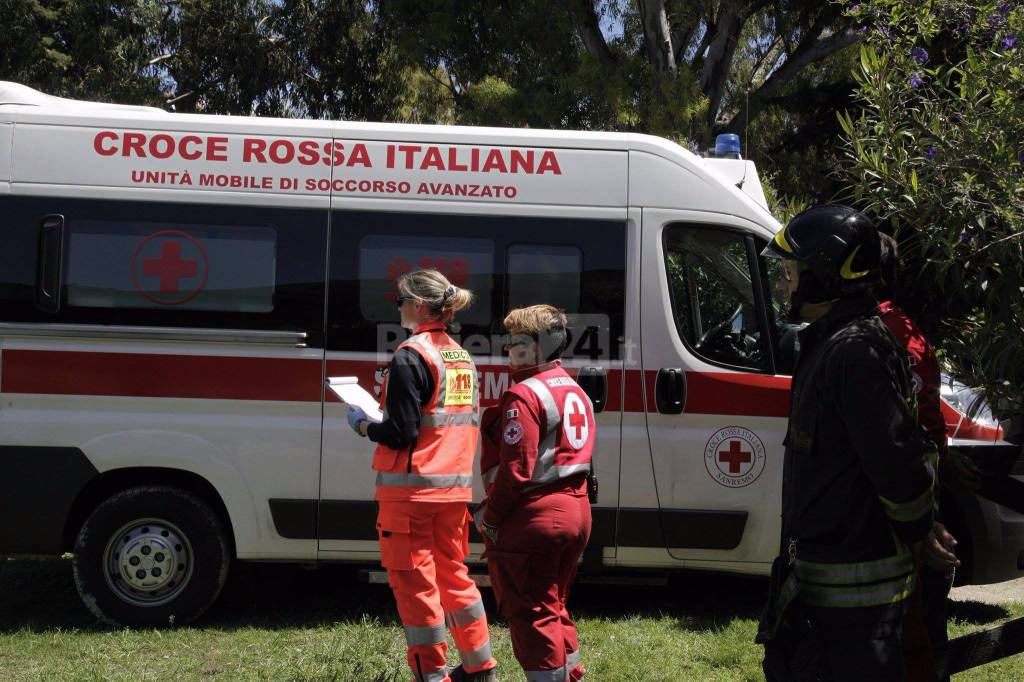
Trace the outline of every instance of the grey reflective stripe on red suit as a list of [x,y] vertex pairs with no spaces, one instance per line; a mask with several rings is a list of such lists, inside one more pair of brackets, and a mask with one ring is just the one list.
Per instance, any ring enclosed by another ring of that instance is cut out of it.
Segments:
[[590,472],[591,464],[555,465],[556,443],[562,419],[553,395],[544,383],[533,376],[520,383],[532,391],[541,402],[544,408],[546,420],[546,434],[538,446],[539,453],[527,491],[532,490],[552,482],[566,478],[582,472]]
[[472,486],[472,474],[425,474],[390,472],[377,472],[376,485],[384,487],[408,487],[431,488],[467,488]]

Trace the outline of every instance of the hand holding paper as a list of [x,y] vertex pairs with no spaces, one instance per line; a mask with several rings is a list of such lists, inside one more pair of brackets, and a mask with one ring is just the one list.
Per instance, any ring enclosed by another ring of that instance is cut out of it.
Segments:
[[365,414],[367,419],[375,423],[383,422],[383,415],[375,398],[359,385],[357,377],[330,377],[327,381],[328,387],[343,401],[350,406],[360,408]]

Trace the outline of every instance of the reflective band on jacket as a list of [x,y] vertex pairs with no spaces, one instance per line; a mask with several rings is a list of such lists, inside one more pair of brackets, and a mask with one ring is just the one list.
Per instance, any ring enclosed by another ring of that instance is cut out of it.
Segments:
[[794,561],[793,568],[795,574],[801,582],[813,583],[825,585],[863,585],[903,577],[914,572],[913,556],[908,552],[876,561],[855,563],[824,563],[804,561],[798,558]]
[[377,472],[376,486],[393,487],[446,488],[467,488],[472,486],[472,475],[424,474],[387,472]]
[[442,668],[434,671],[420,673],[418,670],[412,670],[415,682],[443,682],[448,679],[447,669]]
[[550,670],[524,670],[525,675],[528,682],[565,682],[568,678],[566,667],[564,666]]
[[421,414],[420,421],[420,426],[433,427],[440,427],[466,425],[475,426],[479,426],[479,415],[476,411],[471,412],[448,413],[443,411],[426,414]]
[[566,658],[566,669],[571,672],[574,669],[579,665],[581,660],[580,656],[580,652],[578,651],[568,652]]
[[485,489],[491,485],[495,478],[498,470],[498,466],[496,465],[481,474],[482,479]]
[[412,336],[408,339],[407,343],[414,346],[434,365],[437,375],[440,379],[437,386],[437,399],[436,404],[443,406],[445,402],[446,389],[446,385],[443,379],[445,376],[445,364],[439,350],[431,343],[429,334],[424,333]]
[[493,658],[489,641],[476,650],[468,652],[460,650],[460,655],[462,663],[466,666],[471,667],[479,667],[489,662]]
[[913,591],[915,583],[915,573],[891,581],[867,585],[854,585],[834,586],[800,582],[799,590],[804,601],[815,606],[841,608],[854,608],[887,605],[899,602],[909,597]]
[[405,635],[408,646],[426,646],[444,643],[446,640],[446,629],[444,623],[431,626],[404,626]]
[[546,418],[546,434],[539,444],[539,455],[531,479],[531,485],[525,488],[529,491],[558,480],[564,479],[581,472],[588,472],[592,469],[590,463],[559,466],[554,464],[557,451],[556,444],[562,418],[554,398],[547,386],[541,380],[531,377],[520,383],[532,391],[541,402],[544,407]]
[[934,503],[933,489],[929,487],[923,494],[913,500],[902,502],[896,502],[880,496],[885,512],[891,519],[898,522],[909,523],[920,519],[932,510]]
[[450,627],[461,628],[468,626],[485,616],[485,609],[482,600],[477,601],[461,609],[451,612],[445,613],[445,619]]

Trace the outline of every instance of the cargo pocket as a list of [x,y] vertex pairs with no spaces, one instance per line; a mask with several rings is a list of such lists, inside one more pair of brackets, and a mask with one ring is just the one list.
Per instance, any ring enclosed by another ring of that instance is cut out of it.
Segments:
[[387,569],[400,571],[411,570],[415,567],[413,562],[409,517],[396,515],[385,517],[379,513],[376,526],[378,533],[381,557],[381,565]]

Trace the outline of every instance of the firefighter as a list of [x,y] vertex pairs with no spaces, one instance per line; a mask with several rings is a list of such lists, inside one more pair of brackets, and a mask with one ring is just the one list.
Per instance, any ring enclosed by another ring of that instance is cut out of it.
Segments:
[[[483,602],[463,560],[468,551],[468,503],[472,496],[472,474],[479,429],[477,378],[473,358],[446,333],[455,312],[471,304],[472,292],[452,285],[437,270],[421,270],[402,275],[397,284],[402,326],[414,333],[395,350],[380,398],[385,420],[378,424],[369,422],[363,410],[350,408],[348,422],[357,433],[377,443],[372,465],[377,473],[378,528],[381,556],[405,631],[408,663],[417,682],[496,680]],[[446,668],[446,623],[461,656],[461,665],[450,673]]]
[[474,517],[478,529],[484,537],[489,573],[499,608],[508,622],[514,652],[528,680],[551,682],[584,678],[576,628],[566,608],[569,590],[591,531],[591,514],[588,490],[596,428],[591,400],[566,372],[559,361],[567,340],[565,313],[547,304],[512,310],[503,321],[509,338],[506,347],[515,385],[501,396],[498,407],[487,410],[483,419],[481,470],[487,496]]
[[905,353],[877,315],[877,302],[871,294],[880,279],[880,240],[870,219],[847,206],[825,205],[812,208],[794,217],[766,248],[764,255],[789,260],[803,319],[812,323],[800,333],[800,356],[794,373],[784,466],[782,504],[782,554],[775,560],[770,593],[757,638],[765,647],[764,671],[768,680],[904,680],[902,621],[914,587],[917,561],[924,560],[938,568],[955,566],[956,560],[933,525],[936,448],[917,423],[913,388]]

